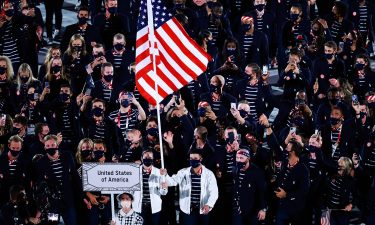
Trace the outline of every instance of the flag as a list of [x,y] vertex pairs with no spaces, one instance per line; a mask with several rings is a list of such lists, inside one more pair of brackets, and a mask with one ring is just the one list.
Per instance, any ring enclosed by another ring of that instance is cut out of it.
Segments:
[[321,220],[321,225],[330,225],[330,218],[331,210],[329,209],[324,210],[322,211]]
[[[149,102],[154,105],[160,102],[168,95],[178,90],[200,75],[207,69],[207,65],[211,58],[195,41],[190,38],[178,20],[171,15],[163,4],[163,0],[148,0],[152,2],[152,7],[148,7],[147,0],[142,0],[141,0],[139,18],[138,16],[136,49],[136,84],[137,88],[143,97]],[[150,25],[148,21],[148,10],[152,10],[153,21]],[[150,28],[153,26],[154,32],[154,40]],[[154,61],[156,66],[156,72],[153,66]],[[156,92],[155,83],[157,84],[157,90]]]

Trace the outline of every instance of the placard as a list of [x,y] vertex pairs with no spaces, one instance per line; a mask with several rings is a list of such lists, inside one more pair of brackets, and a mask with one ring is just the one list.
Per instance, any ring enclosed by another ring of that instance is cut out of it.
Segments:
[[113,192],[132,191],[140,191],[140,182],[141,176],[139,167],[140,165],[133,163],[106,163],[102,164],[96,163],[82,163],[82,173],[83,191],[109,191]]

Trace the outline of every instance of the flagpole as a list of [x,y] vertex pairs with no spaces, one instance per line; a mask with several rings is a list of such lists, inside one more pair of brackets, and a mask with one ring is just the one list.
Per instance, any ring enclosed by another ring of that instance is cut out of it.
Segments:
[[[153,67],[153,75],[156,76],[156,68],[155,45],[154,25],[153,12],[152,4],[152,0],[147,0],[147,10],[148,26],[150,45],[150,50],[152,55]],[[164,168],[164,163],[163,142],[161,130],[160,106],[160,105],[157,99],[156,103],[157,113],[158,128],[159,138],[160,153],[161,161],[161,168]],[[157,94],[158,92],[158,85],[156,80],[155,82],[155,90]]]

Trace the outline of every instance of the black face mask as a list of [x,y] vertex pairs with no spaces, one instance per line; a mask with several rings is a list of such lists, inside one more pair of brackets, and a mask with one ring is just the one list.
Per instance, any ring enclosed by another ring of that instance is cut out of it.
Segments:
[[0,73],[1,75],[5,74],[5,73],[7,70],[8,69],[4,67],[0,67]]
[[125,108],[126,108],[130,105],[130,101],[128,99],[125,99],[121,100],[121,106]]
[[147,134],[153,137],[157,137],[158,133],[158,129],[156,128],[150,127],[152,128],[150,128],[146,130]]
[[92,155],[92,150],[84,150],[82,151],[81,152],[81,158],[84,159],[85,159]]
[[106,82],[111,82],[113,78],[113,75],[111,74],[107,75],[104,75],[103,77]]
[[312,153],[314,153],[318,151],[320,149],[314,146],[310,145],[309,146],[309,151]]
[[115,44],[114,47],[117,51],[119,51],[123,50],[124,46],[123,44],[117,43],[119,44]]
[[365,118],[363,117],[367,116],[367,113],[365,112],[360,112],[360,118]]
[[20,79],[22,83],[26,83],[29,79],[29,77],[20,77]]
[[211,84],[210,87],[210,91],[214,93],[219,94],[221,93],[221,89],[218,85],[216,86]]
[[265,8],[265,4],[257,4],[259,5],[255,5],[256,10],[260,12],[261,11]]
[[84,17],[78,17],[78,23],[79,25],[83,25],[87,23],[88,18]]
[[153,159],[147,158],[143,158],[143,164],[147,167],[151,166],[153,163]]
[[5,15],[9,17],[12,17],[14,15],[15,11],[14,9],[9,9],[5,11],[4,10]]
[[338,125],[341,121],[341,119],[337,118],[335,118],[331,117],[330,120],[330,124],[333,126]]
[[70,95],[66,93],[62,93],[61,92],[60,97],[61,102],[65,102],[69,100],[70,99]]
[[49,148],[47,149],[46,150],[47,154],[51,156],[54,156],[58,150],[58,148]]
[[9,150],[12,156],[16,158],[17,157],[18,157],[21,151],[18,151],[12,150],[11,149]]
[[99,159],[101,159],[104,155],[105,154],[104,151],[98,150],[96,151],[94,151],[94,157],[95,161],[99,161]]
[[13,127],[12,132],[13,136],[14,135],[20,134],[19,133],[21,129],[16,127]]
[[103,109],[98,107],[94,107],[92,110],[93,115],[97,117],[99,117],[103,115]]
[[81,47],[83,46],[73,46],[73,50],[76,52],[81,52],[83,48]]
[[53,74],[58,74],[56,73],[60,72],[62,67],[58,65],[54,65],[56,66],[52,66],[51,71]]
[[36,99],[35,100],[35,95],[33,92],[32,94],[28,94],[28,99],[31,101],[35,101]]

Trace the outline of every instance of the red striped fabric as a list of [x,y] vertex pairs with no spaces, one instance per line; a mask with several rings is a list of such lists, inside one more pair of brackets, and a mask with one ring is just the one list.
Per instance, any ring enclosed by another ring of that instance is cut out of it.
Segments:
[[[153,49],[150,40],[150,35],[148,31],[148,26],[139,29],[137,33],[136,50],[136,84],[139,91],[144,98],[150,103],[154,105],[160,102],[168,95],[180,89],[191,81],[196,79],[200,75],[207,69],[207,65],[211,58],[195,41],[191,39],[179,22],[174,17],[155,29],[155,45]],[[153,52],[155,55],[156,71],[153,70]],[[158,91],[155,90],[155,83],[157,83]]]

